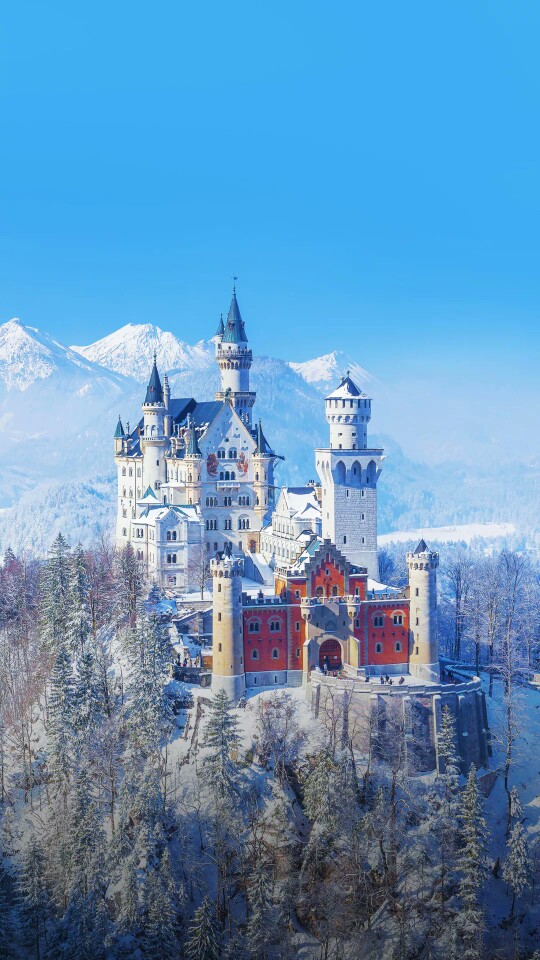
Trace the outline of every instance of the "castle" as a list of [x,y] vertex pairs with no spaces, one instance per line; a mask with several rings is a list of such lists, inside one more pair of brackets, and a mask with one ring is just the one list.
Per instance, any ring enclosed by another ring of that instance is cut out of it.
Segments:
[[[265,437],[260,419],[251,422],[256,397],[249,384],[252,356],[234,288],[226,323],[221,320],[214,340],[222,385],[212,402],[197,402],[194,398],[172,399],[166,375],[162,385],[155,357],[139,423],[131,433],[119,420],[114,439],[118,479],[117,545],[123,547],[130,543],[152,579],[168,589],[196,589],[211,573],[213,614],[212,691],[225,690],[230,699],[237,702],[248,688],[303,686],[316,714],[340,704],[342,737],[365,746],[366,733],[395,723],[415,747],[414,763],[418,765],[419,742],[425,770],[438,766],[438,734],[443,704],[447,704],[456,718],[463,767],[488,765],[490,746],[485,700],[478,678],[441,675],[437,638],[437,556],[422,539],[414,551],[407,554],[408,585],[403,591],[379,583],[377,552],[377,488],[384,450],[367,445],[372,403],[347,374],[324,401],[330,445],[315,450],[315,465],[321,483],[283,489],[274,502],[274,467],[278,457]],[[271,593],[245,576],[252,556],[268,564],[273,574]]]

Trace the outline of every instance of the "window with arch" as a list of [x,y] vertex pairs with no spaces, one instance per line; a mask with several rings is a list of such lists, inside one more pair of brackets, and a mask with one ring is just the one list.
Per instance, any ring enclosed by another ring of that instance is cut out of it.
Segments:
[[171,532],[169,529],[166,533],[166,540],[169,541],[171,540]]
[[338,589],[337,585],[334,585],[333,584],[331,594],[332,592],[332,596],[338,596]]
[[271,632],[277,632],[281,631],[281,621],[279,620],[271,620],[269,624],[269,628]]
[[232,519],[230,518],[226,518],[224,522],[224,529],[227,530],[232,530]]
[[217,458],[220,459],[225,459],[226,457],[226,453],[225,449],[221,448],[219,448],[217,452]]
[[373,626],[377,628],[383,627],[384,625],[384,616],[379,614],[373,617]]
[[126,469],[125,465],[122,469],[122,476],[125,477],[126,475]]
[[393,624],[397,626],[402,626],[403,624],[403,614],[399,612],[397,612],[393,614]]
[[236,448],[232,447],[229,450],[229,459],[236,459],[237,457],[237,453]]
[[397,641],[395,644],[395,651],[397,652],[401,652],[402,648],[402,645],[400,641]]
[[258,649],[254,648],[251,652],[251,659],[254,660],[258,660],[259,656],[259,654]]
[[383,650],[382,644],[381,642],[377,642],[375,646],[375,651],[377,654],[381,654]]
[[249,622],[249,632],[252,633],[258,633],[260,630],[260,622],[257,620],[253,620]]
[[205,522],[205,529],[209,531],[212,530],[217,530],[218,528],[217,523],[217,519],[211,518],[212,519],[207,519]]
[[172,533],[172,540],[175,541],[177,540],[177,534],[176,530],[173,530]]
[[272,653],[272,658],[275,659],[279,659],[279,652],[277,648],[273,648]]

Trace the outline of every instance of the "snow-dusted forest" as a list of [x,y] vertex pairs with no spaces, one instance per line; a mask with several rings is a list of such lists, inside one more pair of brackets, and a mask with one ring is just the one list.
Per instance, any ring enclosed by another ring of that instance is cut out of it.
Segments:
[[[463,548],[448,550],[441,572],[440,628],[444,652],[483,674],[488,694],[494,756],[491,770],[460,775],[452,716],[444,713],[441,751],[446,771],[438,776],[416,776],[406,763],[399,729],[373,734],[368,755],[361,755],[336,735],[340,720],[330,708],[315,722],[300,690],[261,692],[237,707],[203,689],[171,679],[172,649],[159,593],[145,582],[132,552],[114,553],[104,541],[85,551],[56,538],[45,563],[7,553],[0,569],[0,957],[162,960],[290,960],[371,960],[375,958],[528,958],[540,956],[539,848],[540,824],[540,778],[537,749],[540,733],[540,695],[529,682],[538,660],[538,572],[524,555],[505,551],[487,557]],[[381,556],[384,579],[400,582],[402,547]]]

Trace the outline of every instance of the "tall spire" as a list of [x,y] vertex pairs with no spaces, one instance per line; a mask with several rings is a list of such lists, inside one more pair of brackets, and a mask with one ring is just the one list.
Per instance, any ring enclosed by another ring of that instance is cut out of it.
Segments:
[[224,327],[223,314],[221,314],[218,326],[216,333],[216,336],[223,337],[224,333]]
[[200,456],[201,454],[199,447],[195,428],[191,414],[188,416],[187,425],[186,450],[186,456]]
[[236,295],[235,282],[233,286],[232,298],[223,335],[223,342],[228,343],[247,343],[247,338],[243,321],[240,312]]
[[153,364],[145,399],[145,404],[154,404],[163,403],[163,390],[157,367],[156,358],[156,353],[154,350],[153,359]]
[[125,435],[120,415],[119,414],[117,426],[114,435],[114,439],[123,439]]

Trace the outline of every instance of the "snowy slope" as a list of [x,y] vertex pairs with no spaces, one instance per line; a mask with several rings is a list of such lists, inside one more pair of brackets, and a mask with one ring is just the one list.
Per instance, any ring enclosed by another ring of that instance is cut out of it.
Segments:
[[365,390],[368,385],[376,382],[375,377],[353,360],[341,351],[334,351],[320,357],[304,362],[290,362],[290,367],[307,382],[323,392],[334,386],[348,370],[352,378],[357,384]]
[[74,346],[70,349],[83,357],[100,364],[113,371],[125,374],[142,382],[147,378],[153,354],[156,351],[158,366],[163,372],[192,371],[202,371],[207,369],[214,363],[215,351],[213,344],[202,340],[192,346],[179,339],[173,334],[155,325],[149,324],[128,324],[111,334],[87,346]]

